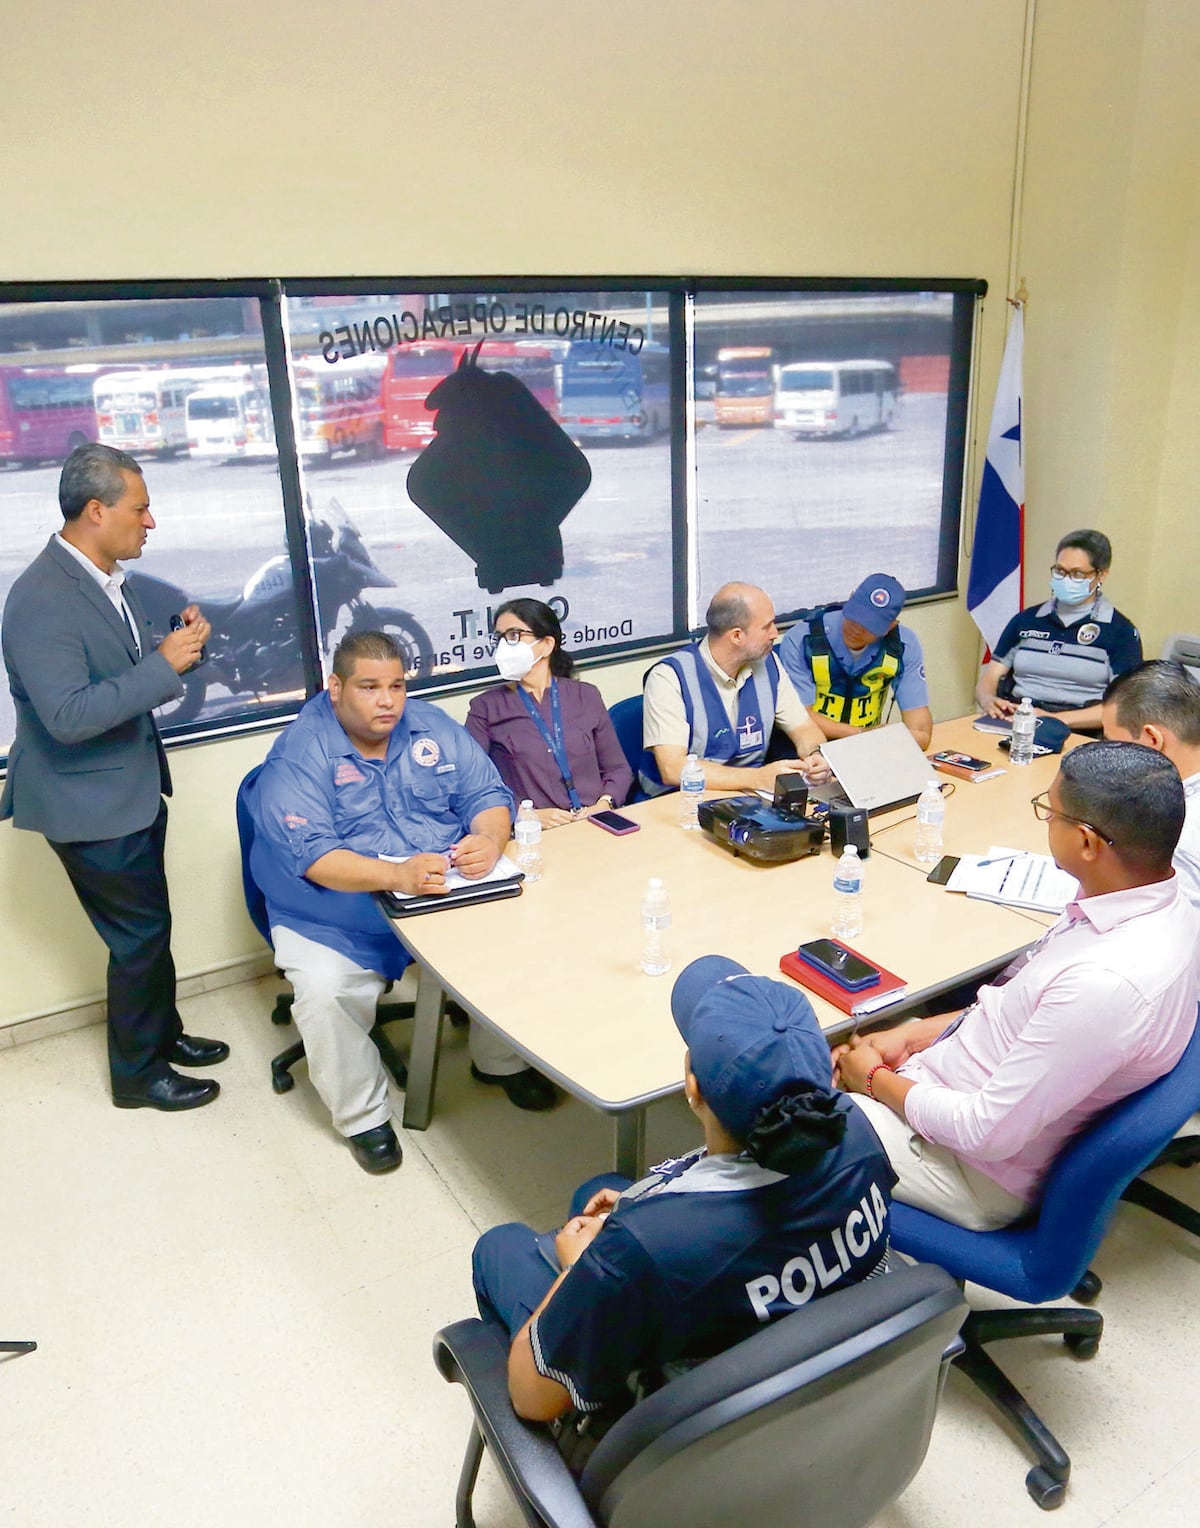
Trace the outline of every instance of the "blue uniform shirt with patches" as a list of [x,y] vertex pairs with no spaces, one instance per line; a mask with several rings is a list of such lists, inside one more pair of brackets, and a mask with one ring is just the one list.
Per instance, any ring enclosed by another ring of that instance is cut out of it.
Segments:
[[1099,593],[1091,603],[1061,611],[1054,599],[1024,610],[1009,621],[993,651],[994,660],[1012,669],[1013,695],[1018,699],[1029,696],[1035,704],[1048,709],[1084,708],[1099,702],[1111,679],[1136,667],[1143,659],[1139,631]]
[[336,950],[363,967],[393,977],[400,975],[409,960],[369,894],[335,891],[306,880],[305,872],[317,859],[338,848],[370,857],[444,851],[466,834],[478,812],[500,805],[512,813],[513,799],[495,767],[462,726],[430,703],[408,698],[382,760],[365,759],[340,726],[326,692],[308,701],[292,724],[277,739],[247,801],[257,827],[250,868],[266,899],[269,921]]
[[747,1157],[693,1155],[684,1171],[669,1176],[656,1172],[628,1190],[530,1328],[531,1351],[539,1373],[565,1386],[576,1409],[590,1411],[627,1395],[627,1376],[681,1359],[702,1359],[721,1351],[817,1297],[886,1270],[890,1192],[896,1177],[875,1133],[859,1109],[843,1096],[838,1105],[847,1115],[846,1135],[810,1173],[785,1175],[763,1169]]

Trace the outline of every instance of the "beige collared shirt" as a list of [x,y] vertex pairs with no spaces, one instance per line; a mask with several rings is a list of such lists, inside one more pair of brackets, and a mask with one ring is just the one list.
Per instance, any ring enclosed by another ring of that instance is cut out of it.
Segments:
[[[660,662],[650,672],[644,688],[643,730],[644,744],[648,748],[663,745],[688,748],[690,734],[679,677],[671,666]],[[744,665],[732,679],[713,659],[707,636],[700,642],[700,655],[715,683],[731,725],[736,729],[739,693],[742,687],[771,655],[752,665]],[[807,723],[808,714],[787,674],[780,666],[774,723],[790,735]]]

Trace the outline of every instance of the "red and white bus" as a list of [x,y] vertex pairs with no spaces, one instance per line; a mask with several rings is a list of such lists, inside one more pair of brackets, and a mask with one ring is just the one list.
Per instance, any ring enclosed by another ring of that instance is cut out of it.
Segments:
[[[384,446],[389,450],[418,450],[427,445],[434,435],[434,414],[425,407],[425,400],[435,386],[455,369],[468,345],[446,341],[430,341],[404,345],[389,352],[382,386]],[[557,419],[556,348],[545,342],[488,340],[484,342],[477,363],[482,370],[506,372],[517,377],[552,416]]]
[[93,382],[102,368],[92,364],[64,367],[29,367],[0,365],[0,463],[15,462],[28,466],[47,460],[60,461],[78,446],[97,440],[97,426],[93,398]]

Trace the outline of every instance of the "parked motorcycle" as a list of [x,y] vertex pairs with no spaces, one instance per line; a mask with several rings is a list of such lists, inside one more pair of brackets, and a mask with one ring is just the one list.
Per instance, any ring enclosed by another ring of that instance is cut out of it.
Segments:
[[[196,599],[212,627],[205,662],[184,675],[185,695],[159,710],[160,721],[171,728],[193,721],[202,710],[210,685],[221,685],[232,693],[281,700],[304,695],[305,681],[296,586],[288,556],[270,558],[254,573],[240,594],[227,599]],[[324,513],[315,512],[309,499],[309,541],[321,643],[326,654],[350,631],[383,630],[399,642],[409,674],[427,672],[433,665],[433,648],[427,633],[407,610],[373,605],[361,597],[365,589],[395,587],[395,582],[374,563],[356,527],[335,498]],[[170,630],[170,619],[196,598],[172,583],[145,573],[131,572],[130,578],[152,624],[156,642]]]

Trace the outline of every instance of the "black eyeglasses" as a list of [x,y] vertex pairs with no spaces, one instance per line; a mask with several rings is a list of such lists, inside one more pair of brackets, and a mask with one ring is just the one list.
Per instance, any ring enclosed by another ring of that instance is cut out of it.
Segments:
[[1114,840],[1103,833],[1091,823],[1085,820],[1053,808],[1048,801],[1048,792],[1042,792],[1030,800],[1035,815],[1040,821],[1049,822],[1055,817],[1073,822],[1089,829],[1111,847],[1115,846]]
[[495,631],[491,632],[491,638],[494,643],[506,642],[510,645],[514,645],[520,642],[523,636],[529,636],[537,640],[536,634],[528,628],[509,628],[503,631]]
[[1096,576],[1097,569],[1083,570],[1068,569],[1054,563],[1050,569],[1051,576],[1069,579],[1073,581],[1082,582],[1089,581]]

